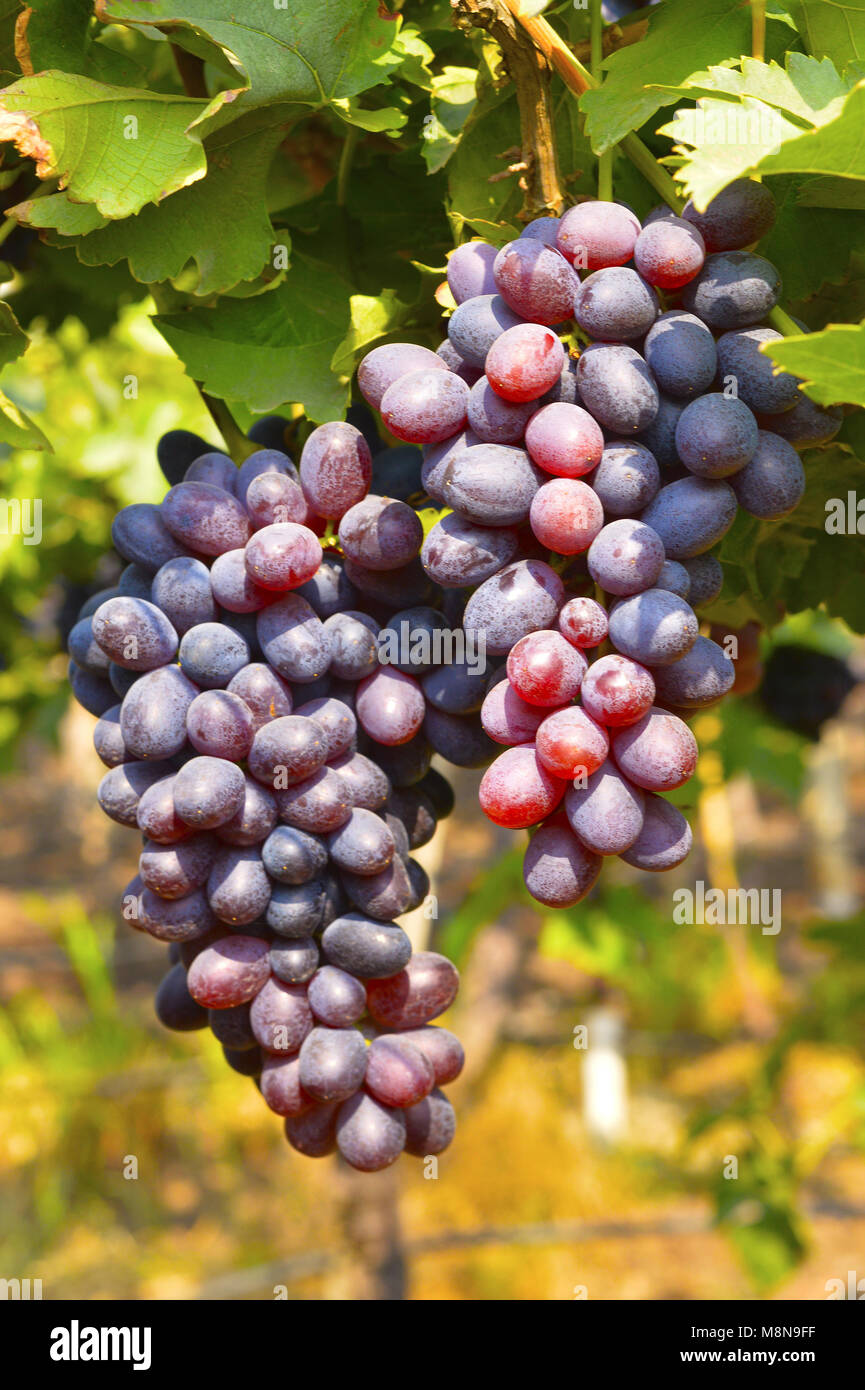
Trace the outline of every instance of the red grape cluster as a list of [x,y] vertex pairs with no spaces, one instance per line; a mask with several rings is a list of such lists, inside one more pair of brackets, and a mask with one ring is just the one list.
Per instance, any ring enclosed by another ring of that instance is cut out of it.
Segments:
[[[133,926],[168,944],[172,965],[157,991],[156,1012],[165,1026],[182,1031],[210,1027],[232,1068],[255,1079],[269,1108],[284,1118],[288,1143],[309,1157],[338,1152],[357,1170],[376,1171],[406,1153],[425,1157],[444,1151],[454,1134],[454,1110],[441,1089],[462,1070],[463,1050],[451,1031],[431,1024],[456,998],[459,974],[445,956],[419,950],[395,919],[426,901],[430,881],[411,851],[427,843],[454,804],[451,786],[430,764],[436,733],[426,737],[426,688],[440,675],[435,655],[383,666],[380,642],[407,621],[412,632],[447,623],[435,609],[404,604],[432,590],[417,560],[423,529],[412,506],[369,491],[376,470],[365,436],[349,422],[314,429],[297,468],[280,448],[260,448],[240,467],[195,436],[175,431],[160,442],[159,458],[171,488],[160,505],[133,504],[114,519],[113,543],[126,565],[116,586],[89,599],[69,637],[70,677],[76,698],[97,718],[93,743],[107,769],[97,792],[104,813],[143,836],[137,875],[124,893],[123,916]],[[377,445],[378,468],[396,482],[420,471],[420,451],[385,450]],[[338,524],[341,553],[321,546],[327,523]],[[275,420],[275,442],[282,443],[286,421]]]
[[[462,590],[464,628],[482,636],[493,666],[479,714],[488,738],[505,747],[483,774],[479,798],[486,816],[502,826],[532,830],[524,871],[528,890],[546,906],[572,906],[589,892],[608,854],[649,872],[673,868],[688,854],[692,836],[684,816],[662,795],[683,785],[696,769],[697,745],[687,720],[733,687],[735,666],[724,648],[701,632],[695,610],[717,598],[724,576],[712,549],[730,529],[739,508],[763,520],[779,519],[798,505],[806,481],[797,449],[829,441],[840,427],[840,412],[819,410],[759,349],[780,335],[766,323],[781,294],[780,277],[772,264],[749,248],[773,225],[775,201],[765,185],[741,179],[720,193],[704,212],[657,209],[643,223],[623,204],[585,200],[559,218],[539,218],[500,251],[480,240],[462,244],[450,257],[446,276],[455,307],[438,352],[406,343],[374,348],[358,367],[358,387],[394,436],[423,447],[422,485],[427,495],[447,511],[426,537],[421,557],[428,576],[447,590]],[[571,354],[561,339],[572,333],[581,347]]]

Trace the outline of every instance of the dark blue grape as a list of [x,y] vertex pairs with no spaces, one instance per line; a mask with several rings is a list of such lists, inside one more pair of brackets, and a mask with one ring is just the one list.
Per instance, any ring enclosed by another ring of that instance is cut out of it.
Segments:
[[643,358],[631,347],[621,344],[596,343],[584,349],[578,361],[577,378],[582,403],[600,423],[617,434],[627,436],[642,433],[648,428],[658,411],[659,401],[658,390],[651,373]]
[[717,353],[713,336],[708,327],[696,315],[672,309],[660,315],[647,334],[643,349],[645,359],[661,391],[677,398],[689,398],[709,389],[714,381],[717,368]]

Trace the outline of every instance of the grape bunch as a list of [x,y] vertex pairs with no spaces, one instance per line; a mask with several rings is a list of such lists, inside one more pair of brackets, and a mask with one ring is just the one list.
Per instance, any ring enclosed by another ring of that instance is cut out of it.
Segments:
[[370,351],[358,367],[358,388],[395,438],[423,447],[422,486],[443,513],[424,541],[421,560],[430,580],[464,596],[463,625],[483,637],[493,668],[479,709],[482,729],[501,750],[482,775],[479,796],[484,813],[498,825],[531,831],[523,872],[530,894],[547,906],[572,907],[593,887],[606,855],[651,872],[671,869],[687,856],[692,841],[688,822],[664,795],[684,785],[696,768],[698,746],[687,720],[731,690],[736,670],[723,647],[701,632],[697,612],[720,594],[724,573],[713,550],[733,524],[738,508],[769,522],[794,510],[806,486],[798,449],[829,441],[841,425],[840,411],[823,411],[799,393],[797,378],[774,369],[760,347],[781,335],[766,322],[782,294],[778,271],[752,248],[774,223],[774,199],[765,185],[741,179],[725,188],[704,211],[655,209],[642,223],[621,203],[585,200],[558,218],[540,217],[500,250],[480,240],[461,244],[448,259],[447,281],[455,307],[438,351],[410,344],[386,344]]
[[[137,874],[123,895],[123,916],[133,927],[169,944],[170,967],[158,990],[155,1009],[163,1025],[181,1031],[210,1027],[232,1069],[255,1080],[268,1107],[284,1118],[288,1143],[310,1157],[335,1152],[362,1172],[385,1168],[403,1152],[424,1157],[444,1151],[454,1134],[454,1110],[441,1088],[461,1072],[464,1052],[452,1032],[432,1024],[455,1000],[459,974],[445,956],[417,951],[396,918],[425,902],[430,880],[411,852],[428,842],[455,802],[450,784],[430,763],[434,749],[474,739],[450,728],[447,695],[459,672],[412,658],[392,666],[379,659],[383,635],[446,626],[447,617],[424,602],[434,591],[418,561],[423,532],[416,511],[401,499],[369,492],[377,474],[386,476],[393,491],[419,492],[420,450],[376,448],[376,463],[362,431],[347,421],[312,430],[298,466],[278,447],[260,447],[240,466],[193,434],[174,430],[159,442],[159,459],[170,487],[161,505],[133,504],[117,513],[111,534],[125,565],[116,587],[88,599],[69,637],[70,679],[76,699],[97,718],[93,743],[107,769],[97,792],[104,813],[144,837]],[[275,417],[253,430],[254,442],[283,444],[285,422]],[[330,541],[338,523],[340,553]]]

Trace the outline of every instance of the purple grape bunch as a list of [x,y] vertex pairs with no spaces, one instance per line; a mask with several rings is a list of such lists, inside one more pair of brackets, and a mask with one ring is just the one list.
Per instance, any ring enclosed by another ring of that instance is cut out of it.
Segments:
[[[736,667],[724,649],[700,631],[699,609],[718,598],[724,579],[714,550],[741,510],[767,522],[787,516],[801,500],[806,482],[798,450],[829,442],[841,427],[841,411],[819,409],[759,349],[781,335],[767,322],[783,291],[777,268],[752,248],[775,221],[774,197],[765,185],[744,179],[727,186],[701,214],[688,204],[680,216],[658,207],[642,223],[622,204],[586,199],[559,217],[538,218],[501,250],[475,239],[451,254],[446,275],[455,306],[438,352],[408,344],[387,344],[368,353],[357,372],[360,391],[396,438],[423,446],[422,487],[443,513],[424,540],[421,560],[429,580],[461,598],[464,627],[482,637],[492,667],[480,707],[482,731],[500,748],[480,782],[480,806],[494,823],[531,832],[523,870],[528,891],[545,906],[572,907],[590,891],[608,854],[649,872],[671,869],[688,856],[692,833],[683,815],[665,796],[694,774],[698,749],[688,719],[731,691]],[[580,351],[568,351],[562,338],[574,333]]]
[[437,593],[418,561],[423,531],[415,509],[399,496],[420,495],[421,451],[385,448],[364,418],[376,457],[362,431],[350,422],[325,424],[310,432],[297,468],[283,448],[286,422],[275,416],[252,430],[259,447],[241,466],[185,430],[163,436],[157,454],[170,487],[161,505],[135,504],[119,511],[111,533],[125,566],[116,586],[87,600],[69,637],[70,679],[76,698],[96,719],[93,744],[107,769],[96,794],[105,814],[143,836],[137,874],[123,894],[123,919],[169,946],[170,967],[156,994],[156,1012],[163,1025],[182,1032],[210,1027],[232,1069],[255,1080],[268,1107],[284,1119],[288,1144],[312,1158],[336,1152],[362,1172],[385,1168],[403,1152],[424,1157],[442,1152],[454,1137],[455,1113],[442,1088],[461,1073],[464,1052],[454,1033],[433,1023],[455,1000],[459,974],[445,956],[413,948],[397,918],[426,901],[430,880],[412,852],[428,842],[454,805],[452,788],[430,761],[436,751],[475,761],[487,741],[475,714],[484,694],[470,673],[432,660],[384,663],[382,641],[388,632],[426,633],[449,626],[449,617],[431,606]]

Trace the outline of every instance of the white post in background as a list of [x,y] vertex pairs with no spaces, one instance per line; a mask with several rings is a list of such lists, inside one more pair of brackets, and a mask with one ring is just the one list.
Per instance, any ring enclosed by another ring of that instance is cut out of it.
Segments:
[[592,1010],[587,1021],[587,1044],[582,1056],[583,1116],[589,1136],[597,1143],[613,1146],[622,1142],[626,1135],[628,1124],[628,1097],[627,1068],[624,1051],[625,1035],[625,1020],[617,1008],[609,1004],[604,1004]]

